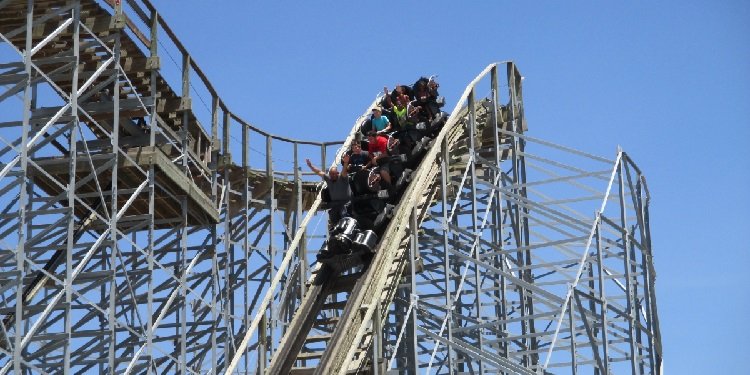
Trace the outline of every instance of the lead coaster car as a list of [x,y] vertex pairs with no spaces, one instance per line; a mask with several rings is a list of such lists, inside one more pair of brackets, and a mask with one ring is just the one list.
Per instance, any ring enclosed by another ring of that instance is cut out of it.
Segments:
[[371,258],[375,251],[379,239],[376,233],[371,230],[360,230],[358,221],[351,217],[346,217],[341,219],[333,229],[329,238],[328,245],[328,250],[319,254],[317,260],[321,263],[327,265],[337,272],[365,263]]

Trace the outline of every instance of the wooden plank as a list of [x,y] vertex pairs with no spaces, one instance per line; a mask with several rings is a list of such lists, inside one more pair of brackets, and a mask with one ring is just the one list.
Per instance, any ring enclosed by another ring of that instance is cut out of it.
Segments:
[[315,368],[313,367],[306,367],[302,368],[292,368],[289,373],[291,375],[310,375],[314,374]]
[[[131,159],[119,158],[120,167],[124,169],[137,166],[147,169],[152,163],[157,167],[162,178],[166,178],[169,183],[169,187],[184,193],[192,202],[191,207],[197,207],[202,214],[215,223],[219,221],[219,213],[209,196],[183,173],[170,159],[159,150],[155,151],[149,147],[140,147],[127,150]],[[53,176],[60,175],[68,175],[70,159],[66,157],[50,158],[35,159],[34,162],[47,173]],[[76,165],[76,173],[82,173],[91,172],[91,164],[96,168],[111,160],[111,154],[90,155],[92,159],[90,163],[87,156],[79,156]],[[46,180],[45,176],[34,168],[30,168],[29,173],[38,180]]]
[[289,373],[305,341],[306,337],[312,326],[318,312],[328,296],[327,290],[335,281],[330,270],[321,270],[317,275],[297,309],[291,323],[287,329],[287,333],[283,336],[268,368],[268,373],[273,374]]

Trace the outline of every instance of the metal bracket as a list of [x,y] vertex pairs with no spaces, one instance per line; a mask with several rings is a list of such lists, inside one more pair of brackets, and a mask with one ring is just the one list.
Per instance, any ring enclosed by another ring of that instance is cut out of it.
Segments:
[[146,68],[148,69],[155,70],[160,68],[160,60],[159,56],[151,56],[147,58],[146,64]]
[[191,110],[192,106],[192,98],[188,97],[182,97],[180,103],[180,107],[179,105],[178,111],[186,111]]
[[112,30],[123,30],[126,24],[126,20],[125,16],[122,12],[121,7],[111,18],[109,28]]

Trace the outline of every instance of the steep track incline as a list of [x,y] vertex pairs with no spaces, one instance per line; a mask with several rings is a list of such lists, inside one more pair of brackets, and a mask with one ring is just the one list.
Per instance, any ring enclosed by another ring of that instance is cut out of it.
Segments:
[[[368,365],[368,350],[372,342],[370,322],[374,319],[385,319],[407,265],[410,247],[409,242],[414,232],[409,228],[417,228],[427,214],[440,188],[438,177],[441,169],[440,158],[450,158],[455,161],[447,173],[454,177],[466,168],[466,163],[475,163],[474,168],[481,168],[466,153],[466,149],[481,149],[483,142],[488,148],[493,139],[494,119],[500,119],[498,126],[502,126],[502,119],[508,118],[508,111],[490,100],[475,101],[474,89],[478,82],[490,74],[496,79],[499,64],[492,64],[483,70],[467,87],[444,127],[423,159],[410,184],[404,193],[384,234],[376,250],[376,255],[366,270],[343,276],[336,276],[326,272],[314,273],[308,283],[309,287],[272,358],[268,373],[309,373],[313,371],[317,374],[345,373]],[[309,335],[313,325],[320,325],[320,312],[325,309],[338,311],[334,320],[323,322],[334,326],[327,335]],[[324,342],[325,350],[316,352],[304,352],[301,347],[312,342]],[[344,291],[351,291],[345,303],[332,303],[328,297]],[[295,363],[306,363],[306,361],[317,362],[317,367],[294,367]],[[507,63],[509,73],[515,78],[520,76],[512,63]],[[342,150],[346,149],[357,128],[356,124]],[[247,332],[246,338],[253,334],[252,329]],[[231,364],[226,373],[233,371]],[[493,109],[497,115],[492,115]]]
[[[461,142],[476,142],[479,134],[480,112],[476,105],[474,89],[480,80],[491,73],[496,76],[499,64],[491,64],[480,73],[466,88],[443,129],[435,139],[434,145],[423,158],[422,162],[400,202],[383,238],[388,239],[379,243],[375,257],[354,289],[347,302],[347,306],[325,353],[316,369],[315,374],[338,374],[359,368],[367,361],[367,350],[371,341],[370,332],[370,325],[376,313],[381,314],[381,319],[385,318],[389,306],[394,299],[396,290],[408,263],[410,235],[417,229],[431,206],[439,183],[438,176],[440,172],[439,157],[454,157],[451,151],[460,148]],[[487,116],[486,109],[494,107],[491,102],[482,107],[481,118],[485,121],[496,116]],[[508,63],[509,72],[517,73],[513,64]]]

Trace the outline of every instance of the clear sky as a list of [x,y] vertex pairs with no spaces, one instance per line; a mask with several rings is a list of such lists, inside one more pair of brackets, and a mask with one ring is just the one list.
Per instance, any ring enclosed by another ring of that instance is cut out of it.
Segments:
[[657,277],[656,287],[663,339],[665,368],[669,374],[748,373],[744,360],[750,352],[748,320],[750,316],[750,198],[750,9],[749,1],[585,2],[434,1],[368,2],[351,1],[281,2],[184,0],[180,1],[156,1],[155,5],[187,47],[232,110],[259,127],[284,136],[322,141],[342,139],[382,86],[413,82],[420,75],[437,74],[449,109],[472,78],[491,62],[514,59],[524,77],[524,100],[530,135],[611,158],[621,144],[646,174],[652,195],[651,222]]

